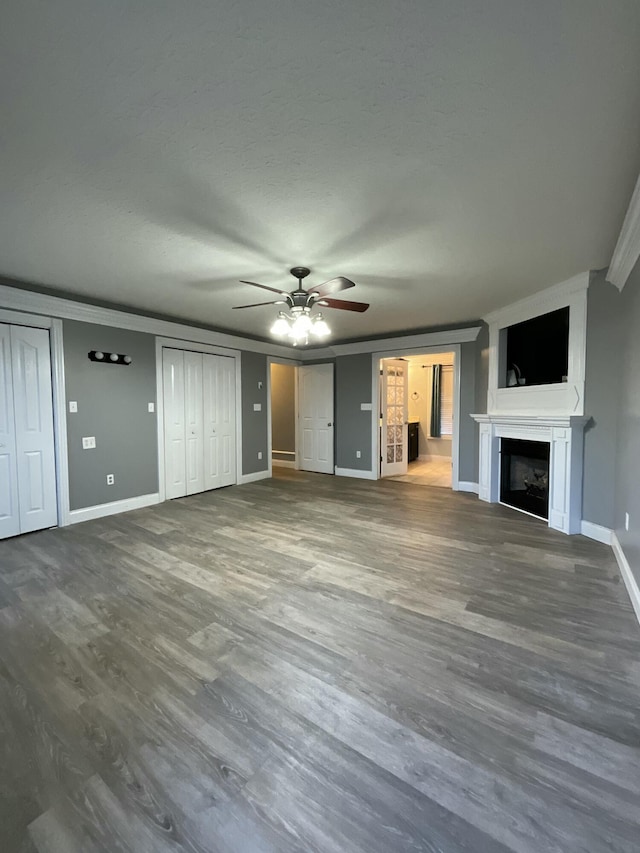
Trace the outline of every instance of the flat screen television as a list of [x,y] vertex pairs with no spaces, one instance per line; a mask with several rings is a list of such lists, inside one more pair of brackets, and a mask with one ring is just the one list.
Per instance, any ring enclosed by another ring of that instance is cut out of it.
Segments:
[[502,388],[517,385],[545,385],[566,382],[568,370],[569,332],[569,307],[567,307],[542,315],[506,328],[506,355],[505,372],[501,379]]

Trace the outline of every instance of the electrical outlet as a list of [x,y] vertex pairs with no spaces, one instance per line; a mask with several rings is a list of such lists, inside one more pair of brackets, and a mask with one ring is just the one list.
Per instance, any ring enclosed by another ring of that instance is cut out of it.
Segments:
[[114,479],[114,474],[107,474],[106,479],[107,486],[108,485],[114,485],[115,477]]
[[257,454],[257,456],[258,460],[262,460],[263,455],[261,451],[260,450]]
[[96,449],[96,438],[93,436],[89,436],[87,437],[82,437],[82,445],[83,449]]
[[358,450],[356,452],[356,458],[359,459],[361,458],[361,452],[362,451]]
[[149,402],[148,405],[148,412],[150,413],[154,413],[155,411],[155,403],[153,402]]
[[77,413],[78,409],[77,401],[70,401],[69,404],[69,412],[72,413]]
[[253,406],[253,410],[257,412],[260,411],[261,411],[262,408],[261,403],[254,403]]
[[629,531],[629,521],[630,523],[629,513],[627,512],[625,512],[625,530],[628,531]]

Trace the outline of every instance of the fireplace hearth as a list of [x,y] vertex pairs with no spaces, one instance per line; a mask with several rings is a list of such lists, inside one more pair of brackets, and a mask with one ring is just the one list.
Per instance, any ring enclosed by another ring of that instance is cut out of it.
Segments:
[[500,502],[524,511],[545,520],[549,519],[549,473],[550,443],[544,442],[502,437],[500,443]]

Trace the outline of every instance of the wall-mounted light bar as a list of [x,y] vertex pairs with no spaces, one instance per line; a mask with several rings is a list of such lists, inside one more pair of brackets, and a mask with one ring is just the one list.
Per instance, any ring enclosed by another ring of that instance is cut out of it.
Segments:
[[88,356],[89,360],[108,364],[130,365],[132,362],[131,356],[123,354],[111,353],[100,351],[89,351]]

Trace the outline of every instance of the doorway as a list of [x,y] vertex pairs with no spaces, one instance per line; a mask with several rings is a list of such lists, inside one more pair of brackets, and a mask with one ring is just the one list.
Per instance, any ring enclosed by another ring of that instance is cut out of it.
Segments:
[[277,362],[272,360],[269,366],[271,421],[271,438],[270,445],[272,466],[287,468],[296,468],[296,457],[297,377],[295,365]]
[[457,487],[457,391],[456,352],[448,351],[435,353],[409,354],[396,358],[381,358],[380,363],[379,383],[380,415],[380,476],[399,482],[448,488]]

